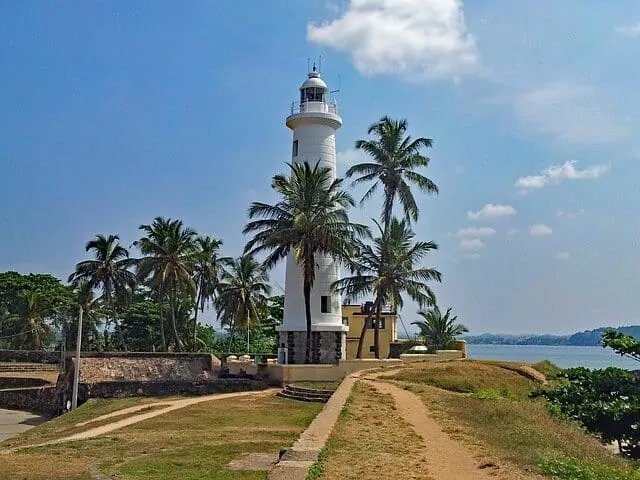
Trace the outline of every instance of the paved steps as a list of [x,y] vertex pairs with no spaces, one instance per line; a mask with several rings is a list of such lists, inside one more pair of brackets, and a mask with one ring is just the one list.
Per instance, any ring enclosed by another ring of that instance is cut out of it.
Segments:
[[310,402],[327,403],[329,399],[332,395],[334,391],[314,389],[302,387],[298,387],[291,385],[286,385],[283,390],[277,393],[277,396],[294,400]]
[[55,364],[43,364],[39,363],[35,364],[29,363],[0,363],[0,372],[23,372],[46,371],[58,371],[59,366]]

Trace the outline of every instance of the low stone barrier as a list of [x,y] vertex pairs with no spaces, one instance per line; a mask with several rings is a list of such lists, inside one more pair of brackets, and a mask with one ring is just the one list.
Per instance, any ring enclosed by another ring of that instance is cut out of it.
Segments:
[[43,414],[53,416],[60,413],[60,407],[57,401],[57,396],[56,387],[43,387],[12,389],[0,390],[0,407],[11,409],[32,411]]
[[83,402],[91,398],[108,398],[138,396],[161,396],[184,395],[199,395],[263,390],[269,387],[266,381],[243,378],[220,378],[201,382],[181,381],[135,381],[83,383],[79,387],[79,397]]
[[44,379],[38,378],[5,377],[0,377],[0,389],[30,388],[35,387],[47,386],[51,386],[51,383]]

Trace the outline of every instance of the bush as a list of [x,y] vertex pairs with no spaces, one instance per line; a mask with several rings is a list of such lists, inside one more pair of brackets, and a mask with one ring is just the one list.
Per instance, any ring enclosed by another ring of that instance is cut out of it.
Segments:
[[546,460],[539,463],[538,465],[542,473],[558,480],[640,480],[640,472],[628,469],[624,469],[582,462],[571,459],[565,459],[561,460]]

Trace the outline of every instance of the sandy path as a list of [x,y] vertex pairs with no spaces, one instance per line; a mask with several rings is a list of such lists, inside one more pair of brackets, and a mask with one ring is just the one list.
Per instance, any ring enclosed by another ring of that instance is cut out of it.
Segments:
[[475,459],[468,447],[459,441],[453,439],[443,431],[420,398],[416,394],[387,383],[372,381],[372,377],[366,377],[365,381],[381,393],[391,395],[395,401],[398,412],[413,428],[423,439],[428,472],[437,480],[484,480],[500,478],[497,467],[493,465],[483,467],[479,461]]
[[[118,421],[97,427],[66,437],[37,444],[17,447],[12,449],[8,449],[1,452],[6,454],[20,449],[37,447],[93,438],[137,423],[152,418],[192,405],[204,402],[244,396],[256,396],[273,394],[279,389],[266,389],[268,390],[208,395],[194,398],[187,398],[170,401],[159,402],[154,405],[166,405],[166,407],[126,418]],[[129,413],[133,411],[142,409],[155,404],[154,403],[133,407],[126,408],[95,419],[106,418]]]

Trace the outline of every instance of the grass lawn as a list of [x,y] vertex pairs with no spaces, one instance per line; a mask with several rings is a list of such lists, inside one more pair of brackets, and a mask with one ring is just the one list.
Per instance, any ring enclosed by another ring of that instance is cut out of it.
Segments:
[[539,385],[514,372],[509,364],[502,369],[497,362],[458,362],[450,364],[428,364],[408,368],[391,377],[421,396],[424,402],[438,414],[438,418],[450,434],[458,436],[485,449],[502,460],[518,467],[523,471],[533,471],[560,480],[613,480],[640,479],[640,475],[631,468],[632,464],[611,453],[598,441],[576,426],[553,418],[546,410],[542,399],[530,400],[527,394]]
[[362,382],[357,382],[333,432],[321,456],[323,461],[312,468],[311,480],[323,479],[360,480],[377,480],[385,478],[420,480],[433,480],[424,472],[425,466],[422,460],[423,441],[397,413],[393,399],[389,396],[380,394]]
[[[231,470],[226,467],[231,460],[241,459],[246,453],[270,453],[276,457],[280,448],[291,445],[324,405],[292,401],[269,395],[260,396],[237,397],[200,403],[147,420],[93,439],[35,448],[29,448],[0,456],[0,479],[41,480],[87,480],[91,478],[90,469],[121,479],[170,480],[266,480],[267,471],[247,471]],[[86,411],[82,419],[66,420],[68,426],[87,419]],[[30,434],[37,433],[35,428]]]

